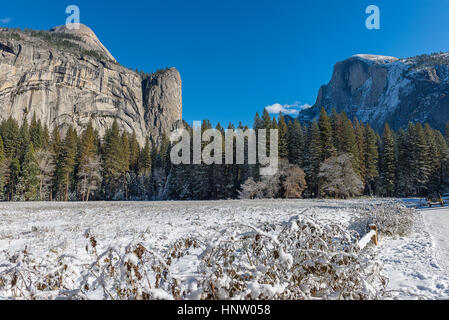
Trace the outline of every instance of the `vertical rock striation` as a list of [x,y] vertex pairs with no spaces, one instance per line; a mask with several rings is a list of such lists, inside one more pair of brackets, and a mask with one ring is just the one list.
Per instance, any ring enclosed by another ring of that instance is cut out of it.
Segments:
[[311,120],[317,117],[322,106],[329,112],[334,108],[339,112],[346,112],[350,118],[356,117],[363,122],[371,124],[376,130],[381,131],[386,122],[395,129],[406,127],[409,122],[427,122],[435,128],[443,130],[445,125],[449,120],[449,53],[440,53],[439,54],[425,55],[404,59],[373,55],[356,55],[335,65],[333,75],[328,85],[322,86],[315,104],[312,108],[302,111],[299,116],[299,120]]
[[26,117],[30,121],[33,114],[51,129],[57,127],[63,130],[72,125],[79,131],[83,130],[91,120],[101,136],[116,118],[121,129],[131,133],[135,131],[140,144],[143,145],[147,136],[156,144],[182,119],[182,83],[178,71],[172,68],[157,72],[144,81],[140,74],[119,65],[90,29],[82,25],[80,30],[69,30],[64,27],[56,27],[47,32],[15,31],[0,28],[0,119],[6,119],[11,116],[20,122]]

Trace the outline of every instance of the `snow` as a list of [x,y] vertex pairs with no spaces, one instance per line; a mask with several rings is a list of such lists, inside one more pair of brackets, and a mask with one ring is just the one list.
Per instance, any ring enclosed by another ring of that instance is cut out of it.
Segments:
[[155,299],[160,300],[173,300],[173,297],[167,293],[163,290],[159,289],[150,289],[150,292],[154,295]]
[[403,76],[404,72],[408,69],[407,65],[400,61],[397,61],[389,66],[388,71],[388,87],[385,93],[385,97],[384,101],[389,111],[394,110],[400,102],[399,96],[402,89],[407,87],[412,82]]
[[[407,94],[412,90],[411,81],[408,77],[404,76],[410,67],[406,60],[401,60],[395,57],[378,55],[362,54],[356,54],[352,58],[360,60],[367,64],[376,68],[382,68],[386,70],[387,76],[386,83],[384,88],[373,88],[373,83],[375,79],[378,84],[380,79],[378,74],[374,80],[373,75],[369,77],[363,85],[359,89],[362,94],[358,103],[352,107],[356,112],[357,118],[364,122],[369,122],[370,119],[379,123],[383,123],[386,118],[395,112],[401,102],[401,96]],[[377,108],[373,108],[373,101],[371,101],[373,94],[379,97],[376,104]],[[374,89],[383,91],[373,93]]]
[[429,208],[422,211],[426,227],[426,228],[430,233],[432,240],[432,244],[434,248],[435,252],[436,259],[439,265],[449,274],[449,208],[434,207],[436,208]]
[[[258,227],[266,222],[288,225],[291,231],[298,229],[293,217],[312,218],[316,221],[335,223],[346,229],[350,227],[351,219],[358,214],[358,207],[384,201],[379,199],[341,200],[264,200],[242,201],[178,202],[123,202],[71,203],[0,203],[0,274],[5,270],[9,257],[25,249],[40,259],[66,259],[71,262],[70,271],[79,276],[86,263],[92,263],[86,249],[86,234],[95,236],[98,252],[103,252],[109,248],[123,254],[131,265],[137,264],[139,258],[133,253],[126,253],[125,249],[132,244],[141,243],[154,253],[167,251],[177,240],[187,237],[195,239],[201,244],[201,248],[191,249],[190,253],[173,262],[170,269],[172,276],[186,281],[192,289],[190,298],[196,299],[196,285],[195,278],[203,249],[208,246],[214,246],[213,239],[219,239],[221,234],[237,230],[236,226],[247,226],[262,236],[272,237]],[[376,250],[383,265],[383,273],[389,280],[388,289],[395,299],[449,299],[449,208],[433,208],[417,210],[417,221],[411,236],[390,238],[381,236]],[[279,292],[284,284],[277,286],[263,286],[253,282],[251,286],[253,297],[262,292]],[[165,291],[153,288],[151,292],[156,299],[173,299]],[[288,267],[292,262],[292,256],[281,249],[280,260]],[[90,294],[89,299],[103,299],[103,292],[98,290]],[[11,298],[6,291],[0,289],[0,299]],[[418,199],[404,201],[409,206],[416,206]],[[17,255],[17,262],[24,258]]]
[[387,64],[398,60],[400,59],[390,56],[377,55],[367,54],[357,54],[352,57],[369,61],[370,62],[380,63]]
[[360,249],[364,249],[376,234],[376,232],[375,230],[371,230],[370,232],[363,236],[360,240],[358,244]]
[[[380,257],[384,264],[384,271],[386,275],[390,280],[389,288],[396,299],[449,299],[449,278],[448,274],[449,252],[449,209],[440,208],[426,209],[418,209],[417,221],[415,227],[414,233],[407,237],[384,239],[380,239],[378,248]],[[411,207],[416,205],[420,200],[407,201]]]
[[[370,120],[381,123],[389,116],[394,113],[401,102],[401,96],[406,94],[413,89],[411,86],[411,80],[405,76],[410,67],[406,60],[401,60],[395,57],[378,55],[362,54],[358,54],[351,57],[364,62],[369,66],[380,70],[385,69],[387,78],[384,88],[376,88],[373,83],[380,83],[383,73],[380,71],[376,73],[368,72],[371,74],[362,86],[358,90],[361,94],[360,98],[357,103],[351,106],[359,120],[363,122],[369,122]],[[377,102],[372,100],[374,96],[378,97]]]
[[277,293],[282,293],[287,285],[284,285],[278,284],[274,286],[265,284],[260,284],[256,282],[251,282],[248,286],[251,292],[251,295],[253,299],[257,299],[261,294],[265,294],[267,296],[271,296]]

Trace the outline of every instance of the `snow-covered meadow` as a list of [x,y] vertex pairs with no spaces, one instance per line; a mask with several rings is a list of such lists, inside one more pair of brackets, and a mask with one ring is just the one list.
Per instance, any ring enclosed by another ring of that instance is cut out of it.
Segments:
[[[379,247],[370,246],[360,253],[356,247],[358,236],[371,218],[366,213],[380,208],[391,200],[361,199],[344,201],[330,200],[272,200],[193,202],[114,202],[80,203],[0,203],[0,299],[59,299],[63,298],[84,299],[123,299],[132,297],[157,299],[242,298],[400,298],[449,299],[449,280],[444,260],[449,256],[441,229],[436,233],[440,238],[436,239],[429,230],[439,225],[439,220],[433,218],[435,214],[444,215],[449,221],[449,212],[415,212],[416,220],[410,235],[381,236]],[[303,284],[297,288],[290,283],[293,279]]]

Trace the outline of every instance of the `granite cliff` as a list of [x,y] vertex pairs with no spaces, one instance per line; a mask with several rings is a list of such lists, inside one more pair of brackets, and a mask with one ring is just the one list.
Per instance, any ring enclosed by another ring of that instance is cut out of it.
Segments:
[[360,54],[340,62],[335,65],[332,78],[328,84],[321,87],[315,104],[312,108],[302,111],[299,116],[299,120],[310,120],[317,117],[322,106],[329,112],[334,108],[339,112],[346,112],[350,118],[356,117],[363,122],[371,124],[376,130],[381,131],[386,122],[395,129],[407,126],[408,122],[417,122],[428,123],[435,128],[443,130],[445,125],[449,120],[449,53],[438,53],[429,55],[424,55],[403,59],[385,56]]
[[182,119],[182,84],[179,72],[174,68],[168,68],[149,75],[143,75],[120,65],[98,39],[92,30],[81,24],[79,30],[70,30],[63,26],[44,31],[0,29],[0,119],[6,119],[11,116],[20,122],[26,117],[30,121],[33,114],[51,129],[58,126],[62,131],[72,124],[80,132],[92,120],[95,127],[102,135],[116,118],[121,129],[130,132],[135,132],[140,143],[144,143],[147,136],[156,144],[160,141],[164,133],[169,133]]

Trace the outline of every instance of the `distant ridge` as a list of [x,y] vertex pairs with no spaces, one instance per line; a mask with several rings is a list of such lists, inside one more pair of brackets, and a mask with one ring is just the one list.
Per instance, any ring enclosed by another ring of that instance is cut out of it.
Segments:
[[449,53],[437,53],[428,55],[422,55],[410,58],[400,59],[394,57],[363,54],[355,55],[335,65],[332,77],[328,84],[321,87],[316,102],[312,108],[300,112],[298,119],[305,121],[311,121],[317,117],[322,106],[330,113],[334,107],[338,113],[345,112],[351,118],[356,117],[365,123],[369,123],[379,132],[387,122],[395,129],[406,127],[409,122],[426,122],[442,131],[449,120]]

